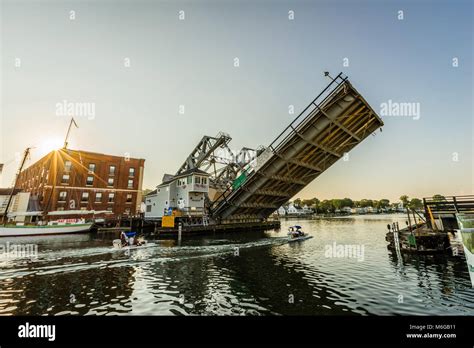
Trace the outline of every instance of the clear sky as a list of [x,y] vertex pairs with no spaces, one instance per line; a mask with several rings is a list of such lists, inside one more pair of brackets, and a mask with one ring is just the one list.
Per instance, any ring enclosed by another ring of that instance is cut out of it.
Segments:
[[[244,146],[268,145],[296,115],[288,115],[288,105],[294,105],[297,112],[306,106],[328,82],[322,72],[328,70],[334,75],[341,71],[348,75],[353,84],[379,114],[383,103],[419,103],[420,118],[385,116],[383,132],[370,137],[352,151],[348,161],[339,161],[302,191],[297,197],[397,199],[402,194],[419,197],[436,195],[474,194],[473,87],[473,1],[110,1],[44,1],[2,0],[1,5],[1,84],[0,163],[6,163],[0,185],[9,186],[18,164],[14,159],[28,146],[35,146],[30,163],[43,155],[54,145],[60,146],[71,116],[58,115],[57,104],[67,102],[92,104],[96,110],[92,117],[75,115],[80,128],[72,130],[70,148],[146,158],[144,188],[152,188],[159,184],[164,173],[174,173],[203,135],[214,135],[223,130],[232,136],[231,148],[237,150]],[[240,67],[234,67],[234,58],[239,58]],[[294,20],[289,20],[289,11],[294,11]],[[184,11],[184,20],[180,20],[180,11]],[[344,66],[344,58],[348,58],[349,66]],[[180,105],[184,105],[184,114],[180,114]]]

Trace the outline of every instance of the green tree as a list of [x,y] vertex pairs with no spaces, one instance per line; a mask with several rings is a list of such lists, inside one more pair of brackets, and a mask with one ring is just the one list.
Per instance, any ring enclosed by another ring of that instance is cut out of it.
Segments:
[[343,201],[343,207],[351,207],[351,209],[354,205],[354,202],[349,198],[345,198],[341,201]]
[[316,198],[314,198],[310,201],[312,201],[310,207],[316,211],[317,211],[318,206],[320,202],[320,200]]
[[383,206],[384,208],[389,206],[390,204],[390,200],[386,199],[382,199],[379,201],[382,208]]
[[301,201],[301,203],[303,206],[306,205],[311,208],[316,209],[319,202],[320,201],[316,198],[312,198],[310,199],[306,199]]
[[400,198],[400,200],[403,204],[404,208],[405,207],[409,205],[409,197],[406,195],[402,195]]
[[412,198],[409,203],[408,206],[410,209],[421,209],[423,206],[423,204],[421,200],[417,198]]
[[334,212],[334,207],[331,202],[332,201],[327,200],[323,200],[319,205],[319,209],[318,210],[322,213]]
[[378,203],[376,205],[377,209],[384,209],[390,206],[390,201],[387,199],[382,199],[376,202]]
[[366,207],[373,206],[373,201],[369,199],[362,199],[360,202],[360,207]]
[[340,210],[343,206],[343,200],[341,199],[333,199],[329,202],[331,202],[332,207],[334,207],[334,209],[338,209]]
[[443,195],[437,194],[436,194],[431,198],[435,201],[445,201],[446,199]]

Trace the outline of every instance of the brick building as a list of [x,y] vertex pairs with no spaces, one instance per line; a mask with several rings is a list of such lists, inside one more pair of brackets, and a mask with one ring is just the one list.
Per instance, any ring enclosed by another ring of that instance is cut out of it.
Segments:
[[77,150],[61,149],[51,152],[21,172],[18,182],[17,188],[38,196],[40,207],[45,211],[65,211],[65,216],[68,211],[81,210],[108,211],[111,217],[134,215],[139,214],[142,197],[142,184],[145,159],[135,159]]

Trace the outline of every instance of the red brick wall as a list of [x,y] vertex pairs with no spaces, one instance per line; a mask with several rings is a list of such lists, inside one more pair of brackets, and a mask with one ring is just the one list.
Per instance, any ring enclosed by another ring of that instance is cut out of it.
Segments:
[[[141,201],[141,186],[144,167],[144,159],[127,158],[102,154],[72,150],[58,150],[50,153],[23,171],[19,178],[18,187],[26,191],[39,195],[42,208],[51,211],[60,209],[73,210],[84,208],[88,210],[103,210],[112,209],[115,217],[130,214],[134,215],[138,213],[138,209]],[[59,194],[62,190],[67,193],[65,202],[59,200]],[[89,192],[89,197],[86,203],[82,201],[82,192]],[[96,192],[102,192],[102,199],[101,203],[96,203]],[[108,203],[109,192],[115,194],[114,203]],[[96,165],[94,173],[89,173],[88,169],[91,162]],[[63,174],[69,174],[69,183],[63,183],[62,179]],[[86,181],[88,176],[93,176],[93,185],[87,185]],[[66,160],[71,162],[71,168],[68,172],[65,167]],[[135,168],[134,178],[129,175],[129,168]],[[115,175],[110,175],[110,166],[115,166]],[[113,186],[108,185],[108,178],[114,178]],[[128,193],[132,195],[131,202],[126,202]],[[128,188],[128,180],[133,180],[133,185]]]

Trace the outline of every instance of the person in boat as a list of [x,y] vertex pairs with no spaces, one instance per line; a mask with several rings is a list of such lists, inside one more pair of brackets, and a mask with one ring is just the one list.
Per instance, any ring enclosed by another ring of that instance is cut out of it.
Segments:
[[129,244],[129,239],[124,231],[122,231],[120,237],[120,239],[122,243],[122,247],[128,246]]
[[142,242],[137,238],[136,237],[136,232],[123,232],[122,230],[121,235],[122,247],[127,246],[141,246],[142,244]]
[[300,236],[301,236],[302,231],[300,231],[301,226],[291,226],[289,229],[288,235],[292,237],[292,238],[296,238]]
[[296,226],[295,225],[292,233],[292,236],[295,238],[304,236],[304,232],[301,230],[301,226],[297,226],[299,225]]

